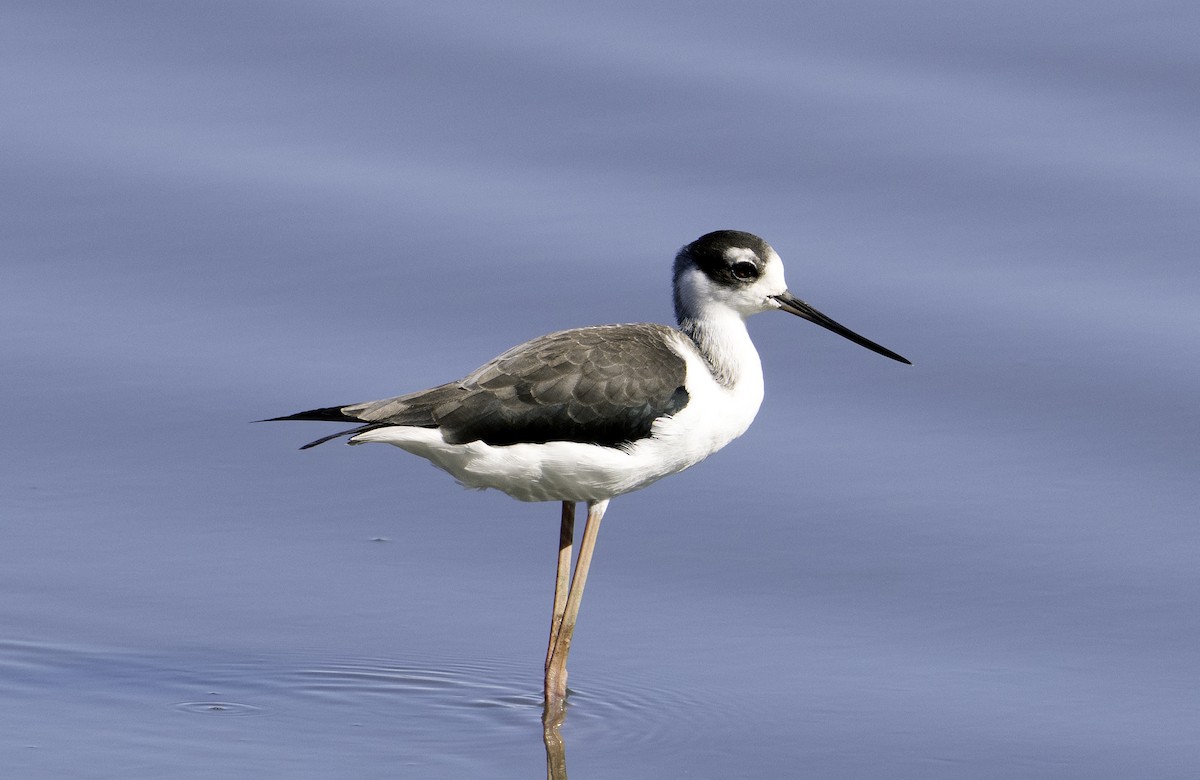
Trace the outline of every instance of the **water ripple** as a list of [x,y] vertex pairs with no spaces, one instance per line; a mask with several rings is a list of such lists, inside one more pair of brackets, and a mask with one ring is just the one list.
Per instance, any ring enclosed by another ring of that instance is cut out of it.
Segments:
[[187,713],[228,716],[238,716],[259,715],[265,712],[263,708],[241,703],[218,701],[193,701],[189,702],[180,702],[173,705],[174,709]]
[[[297,717],[316,720],[334,717],[345,720],[399,724],[409,731],[428,734],[461,728],[483,739],[508,737],[539,727],[542,702],[540,668],[530,663],[496,659],[451,660],[324,657],[293,653],[268,654],[231,659],[207,648],[154,655],[110,648],[67,646],[47,643],[0,641],[0,675],[9,691],[33,697],[66,684],[118,709],[157,706],[191,714],[232,717]],[[657,685],[650,674],[640,678],[625,673],[606,679],[593,667],[581,687],[571,687],[566,728],[576,734],[602,735],[635,743],[671,743],[712,720],[730,718],[730,703],[705,700],[698,692]]]

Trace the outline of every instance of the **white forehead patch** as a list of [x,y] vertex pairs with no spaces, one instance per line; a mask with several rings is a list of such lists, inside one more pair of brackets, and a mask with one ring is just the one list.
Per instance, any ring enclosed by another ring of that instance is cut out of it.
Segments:
[[760,259],[755,252],[748,248],[742,247],[730,247],[724,251],[723,256],[730,265],[739,261],[748,261],[756,264]]
[[783,262],[772,248],[765,259],[762,282],[770,290],[770,294],[778,294],[787,290],[787,285],[784,276]]

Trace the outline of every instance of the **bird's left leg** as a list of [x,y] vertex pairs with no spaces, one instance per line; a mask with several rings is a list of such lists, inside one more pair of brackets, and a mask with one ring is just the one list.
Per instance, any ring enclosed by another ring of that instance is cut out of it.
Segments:
[[546,669],[545,686],[545,705],[547,713],[561,712],[565,704],[567,672],[566,663],[575,627],[600,524],[609,501],[588,501],[588,515],[575,569],[571,578],[570,589],[560,627],[554,643]]

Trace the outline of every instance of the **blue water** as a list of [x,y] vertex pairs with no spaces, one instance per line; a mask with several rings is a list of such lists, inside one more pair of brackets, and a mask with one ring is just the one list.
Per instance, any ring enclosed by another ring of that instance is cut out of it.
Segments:
[[1200,774],[1200,404],[1200,113],[1200,12],[1186,3],[636,4],[301,2],[109,3],[37,1],[0,8],[0,403],[0,764],[6,777],[534,777],[546,770],[538,704],[557,538],[558,508],[468,491],[392,447],[295,449],[328,428],[248,422],[316,406],[378,398],[456,378],[505,348],[551,329],[606,322],[670,319],[669,266],[675,248],[714,228],[759,232],[784,256],[792,290],[838,320],[915,361],[905,368],[793,318],[763,315],[750,323],[767,370],[767,401],[746,436],[695,469],[613,502],[602,531],[571,661],[572,702],[562,732],[573,777],[1194,777]]

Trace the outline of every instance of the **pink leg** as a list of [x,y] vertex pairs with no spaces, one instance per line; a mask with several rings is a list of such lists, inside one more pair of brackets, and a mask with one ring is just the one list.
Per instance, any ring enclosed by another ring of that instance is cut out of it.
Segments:
[[546,668],[545,685],[545,718],[557,712],[560,719],[565,705],[567,673],[566,664],[583,594],[600,524],[608,504],[608,500],[588,502],[588,515],[578,556],[559,630],[554,637]]
[[574,532],[575,502],[563,501],[561,519],[556,584],[553,607],[552,622],[545,665],[548,670],[553,655],[555,646],[561,627],[568,594],[570,569]]

